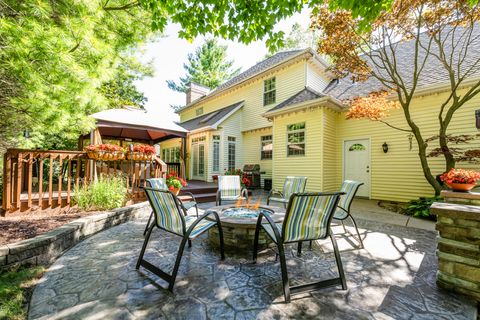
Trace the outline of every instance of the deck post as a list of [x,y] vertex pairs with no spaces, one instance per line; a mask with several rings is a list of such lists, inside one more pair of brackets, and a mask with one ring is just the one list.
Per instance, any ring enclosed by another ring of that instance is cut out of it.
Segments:
[[182,137],[182,175],[181,173],[182,178],[186,180],[186,158],[187,154],[186,149],[186,137]]

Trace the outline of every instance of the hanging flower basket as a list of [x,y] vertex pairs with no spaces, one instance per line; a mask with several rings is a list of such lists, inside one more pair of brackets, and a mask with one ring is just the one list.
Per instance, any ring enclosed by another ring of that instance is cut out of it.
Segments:
[[467,192],[474,188],[478,180],[480,180],[480,172],[472,170],[454,169],[454,168],[440,176],[440,179],[445,182],[448,187],[454,191],[463,192]]
[[88,158],[96,160],[105,161],[112,161],[123,160],[125,157],[124,149],[119,146],[110,144],[102,144],[98,145],[90,145],[85,148]]
[[149,145],[137,145],[133,146],[132,150],[127,153],[127,159],[137,161],[153,161],[155,157],[156,153],[156,151],[154,147]]

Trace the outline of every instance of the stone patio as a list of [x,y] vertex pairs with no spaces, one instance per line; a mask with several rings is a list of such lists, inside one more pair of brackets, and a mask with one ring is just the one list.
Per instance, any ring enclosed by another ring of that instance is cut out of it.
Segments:
[[[280,267],[271,248],[260,254],[257,264],[252,264],[249,256],[238,256],[228,253],[225,261],[220,261],[218,252],[209,247],[206,235],[195,240],[191,249],[186,249],[173,294],[162,288],[164,282],[144,269],[135,270],[135,265],[143,240],[142,234],[147,218],[117,226],[90,237],[69,250],[52,265],[34,290],[28,319],[297,319],[475,319],[477,307],[476,303],[462,296],[449,293],[437,288],[435,281],[437,262],[435,255],[435,232],[429,230],[432,224],[427,222],[422,229],[374,221],[368,218],[379,214],[371,203],[356,200],[354,208],[364,214],[356,214],[366,249],[358,249],[356,241],[350,235],[342,235],[343,229],[335,226],[348,283],[348,290],[344,291],[337,287],[293,296],[291,304],[285,304],[281,284]],[[296,257],[296,246],[287,246],[287,261],[291,283],[309,282],[314,278],[328,278],[337,274],[330,241],[322,241],[315,244],[311,252],[306,245],[302,256]],[[168,270],[172,268],[180,238],[155,229],[145,258]],[[395,222],[394,214],[386,213],[384,220]]]

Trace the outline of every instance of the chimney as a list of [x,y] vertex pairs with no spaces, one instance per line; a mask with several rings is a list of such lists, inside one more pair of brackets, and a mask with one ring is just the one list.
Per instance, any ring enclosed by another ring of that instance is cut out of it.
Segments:
[[187,89],[186,94],[186,105],[188,105],[198,99],[206,95],[210,92],[210,88],[207,87],[202,85],[191,82],[190,82]]

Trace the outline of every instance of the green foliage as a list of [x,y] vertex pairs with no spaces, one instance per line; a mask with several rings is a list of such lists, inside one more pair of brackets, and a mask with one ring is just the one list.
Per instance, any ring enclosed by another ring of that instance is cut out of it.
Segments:
[[422,197],[417,200],[412,200],[408,202],[406,207],[404,211],[404,214],[415,217],[426,219],[432,219],[430,212],[430,206],[435,202],[442,202],[444,198],[438,197],[434,197],[428,198]]
[[[139,6],[112,9],[112,6],[125,6],[127,0],[110,0],[56,1],[44,0],[32,1],[0,0],[0,98],[0,116],[2,123],[0,130],[0,149],[14,145],[21,147],[44,147],[52,144],[52,140],[73,141],[77,139],[80,133],[86,133],[93,125],[93,120],[86,116],[111,106],[111,96],[105,96],[100,89],[104,83],[116,80],[123,71],[117,69],[123,61],[132,59],[133,48],[149,39],[152,33],[150,26],[145,21],[151,20],[151,14]],[[30,139],[24,139],[22,134],[25,129],[30,130]]]
[[124,205],[127,199],[127,193],[126,182],[124,178],[119,176],[100,176],[98,180],[79,188],[75,188],[75,193],[73,199],[75,204],[77,204],[79,208],[86,211],[103,210],[108,210],[121,207]]
[[168,87],[173,90],[180,92],[185,92],[187,89],[187,85],[191,82],[203,85],[211,88],[215,88],[223,82],[238,74],[240,69],[232,70],[233,61],[227,60],[227,46],[219,45],[217,39],[207,39],[204,44],[197,48],[194,54],[188,54],[188,62],[183,66],[186,71],[186,75],[180,78],[180,82],[178,84],[171,80],[167,81]]
[[[319,0],[275,0],[263,1],[241,0],[229,0],[221,1],[209,0],[200,2],[195,0],[167,0],[163,1],[153,0],[140,0],[142,6],[152,13],[152,29],[163,31],[169,22],[177,23],[181,25],[180,37],[192,40],[198,35],[209,34],[215,37],[239,41],[247,44],[257,40],[265,40],[268,48],[273,52],[284,45],[284,32],[275,30],[275,25],[281,20],[301,11],[305,7],[314,8],[325,1]],[[351,10],[355,17],[361,18],[361,24],[364,28],[368,28],[370,22],[374,20],[382,10],[388,10],[392,4],[392,0],[329,0],[329,5],[332,9],[339,8]]]
[[18,320],[27,318],[27,292],[32,289],[35,284],[37,279],[42,275],[46,268],[42,266],[36,266],[34,267],[20,267],[10,270],[5,270],[0,272],[0,319],[5,319]]

